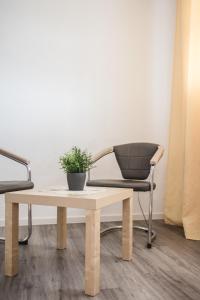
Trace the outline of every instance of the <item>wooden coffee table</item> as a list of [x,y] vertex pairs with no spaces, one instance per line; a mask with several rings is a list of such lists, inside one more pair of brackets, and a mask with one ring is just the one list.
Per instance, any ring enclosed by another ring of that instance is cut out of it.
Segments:
[[15,276],[18,272],[19,251],[18,240],[19,204],[45,205],[57,207],[57,249],[65,249],[66,247],[67,228],[66,223],[66,213],[67,207],[73,208],[86,209],[86,222],[85,245],[85,292],[87,295],[94,296],[99,292],[100,288],[100,209],[120,201],[123,201],[123,211],[122,222],[123,226],[122,233],[122,260],[131,260],[132,256],[132,205],[133,189],[108,188],[88,188],[84,191],[78,192],[69,191],[64,188],[50,188],[46,189],[30,190],[6,193],[5,198],[5,229],[6,233],[5,250],[5,276]]

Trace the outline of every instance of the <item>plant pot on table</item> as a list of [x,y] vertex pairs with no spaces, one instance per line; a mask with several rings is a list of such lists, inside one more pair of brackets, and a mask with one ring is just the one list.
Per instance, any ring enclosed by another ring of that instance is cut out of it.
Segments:
[[67,173],[67,178],[69,190],[76,191],[80,191],[84,189],[85,182],[86,178],[86,172],[82,173]]

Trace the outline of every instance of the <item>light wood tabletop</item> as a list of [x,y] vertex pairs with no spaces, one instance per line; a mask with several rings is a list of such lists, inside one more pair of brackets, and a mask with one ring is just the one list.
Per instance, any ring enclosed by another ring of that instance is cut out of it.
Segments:
[[133,189],[107,188],[102,188],[88,187],[83,191],[70,191],[63,187],[50,187],[45,188],[6,193],[5,198],[5,229],[6,233],[5,250],[5,276],[13,276],[18,273],[19,259],[18,235],[19,213],[19,204],[27,203],[33,205],[45,205],[57,207],[57,249],[65,249],[67,246],[67,208],[81,208],[86,210],[85,250],[85,292],[87,295],[94,296],[98,294],[100,290],[100,212],[103,207],[122,201],[123,205],[122,220],[122,260],[132,260],[132,207]]

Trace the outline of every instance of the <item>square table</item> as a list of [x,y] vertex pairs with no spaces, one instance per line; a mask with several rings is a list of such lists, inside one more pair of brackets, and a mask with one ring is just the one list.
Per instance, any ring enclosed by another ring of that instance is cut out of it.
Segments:
[[48,188],[44,189],[36,189],[14,192],[5,193],[5,230],[6,234],[5,243],[5,276],[15,276],[18,272],[19,251],[18,240],[19,206],[19,204],[44,205],[57,207],[57,249],[66,249],[67,226],[66,223],[66,217],[67,207],[72,208],[86,209],[85,251],[85,292],[87,295],[94,296],[99,293],[100,287],[100,209],[120,201],[123,201],[122,226],[122,260],[131,260],[132,256],[132,207],[133,189],[110,188],[86,188],[86,190],[77,192],[68,190],[65,188]]

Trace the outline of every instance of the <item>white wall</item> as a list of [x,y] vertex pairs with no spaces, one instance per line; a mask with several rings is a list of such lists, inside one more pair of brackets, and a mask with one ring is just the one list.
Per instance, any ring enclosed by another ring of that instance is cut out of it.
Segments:
[[[175,23],[175,0],[86,0],[0,0],[0,107],[1,111],[0,126],[0,147],[7,148],[30,159],[32,163],[32,173],[35,186],[58,185],[66,185],[65,176],[59,168],[58,161],[59,156],[76,144],[92,152],[96,152],[107,146],[138,141],[156,142],[167,146],[170,103],[173,42]],[[158,168],[156,179],[158,185],[154,208],[155,216],[160,217],[163,210],[163,203],[166,160],[166,155]],[[103,160],[101,166],[93,171],[94,177],[120,177],[119,171],[113,157]],[[12,165],[12,175],[10,163],[1,158],[0,180],[16,177],[23,178],[24,174],[23,168]],[[49,222],[55,218],[55,208],[34,207],[34,222],[44,221]],[[104,210],[103,215],[112,215],[114,220],[120,213],[120,206],[113,206]],[[71,217],[83,215],[83,211],[72,210],[68,213]],[[3,201],[0,203],[0,220],[4,219]],[[139,210],[136,204],[134,214],[139,215]],[[25,219],[25,210],[21,214]],[[148,199],[144,196],[144,202]]]

